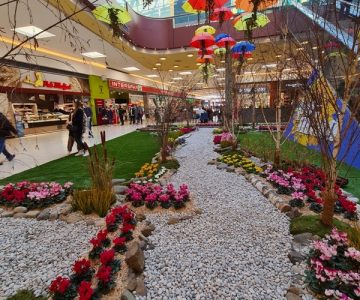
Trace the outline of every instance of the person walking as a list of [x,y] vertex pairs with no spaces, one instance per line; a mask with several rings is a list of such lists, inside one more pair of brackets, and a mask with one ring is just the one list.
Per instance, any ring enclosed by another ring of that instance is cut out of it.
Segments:
[[109,107],[107,108],[108,124],[111,125],[113,124],[113,112],[111,107]]
[[124,125],[124,120],[126,112],[126,110],[121,106],[120,105],[118,112],[120,120],[121,125]]
[[92,131],[92,111],[89,105],[85,101],[84,105],[84,109],[83,110],[86,116],[86,123],[88,131],[88,137],[90,138],[94,138]]
[[138,106],[138,121],[137,123],[143,124],[143,120],[144,110],[142,106]]
[[[15,136],[16,135],[18,134],[16,129],[6,117],[3,113],[0,112],[0,153],[1,153],[6,157],[8,161],[12,161],[15,157],[15,154],[10,154],[6,148],[6,138],[10,136],[12,132]],[[4,164],[1,161],[0,165]]]
[[89,154],[83,142],[83,134],[85,130],[86,126],[86,116],[83,110],[81,101],[79,100],[75,100],[75,108],[73,114],[72,113],[69,129],[70,133],[73,137],[77,145],[78,151],[78,153],[74,155],[76,156],[88,156]]
[[136,109],[135,105],[134,105],[130,107],[129,112],[130,120],[130,124],[135,124],[136,116]]

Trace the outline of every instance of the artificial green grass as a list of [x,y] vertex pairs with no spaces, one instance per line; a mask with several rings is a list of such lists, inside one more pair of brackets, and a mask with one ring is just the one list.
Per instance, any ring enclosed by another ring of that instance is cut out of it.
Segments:
[[[274,156],[275,143],[270,134],[265,132],[250,132],[239,135],[240,146],[252,152],[258,157],[263,159],[264,161],[273,160]],[[320,166],[321,164],[321,156],[317,151],[309,149],[302,145],[289,140],[286,140],[281,147],[281,159],[289,161],[290,160],[300,161],[311,163]],[[349,184],[344,189],[360,199],[360,170],[349,166],[343,163],[339,168],[339,175],[349,179]]]
[[[141,132],[134,132],[106,142],[106,146],[109,158],[115,158],[114,178],[122,178],[129,179],[134,177],[134,173],[138,171],[144,163],[151,161],[152,157],[159,151],[159,145],[158,138],[152,134]],[[63,184],[68,181],[74,182],[74,188],[85,188],[90,186],[90,178],[88,170],[88,159],[84,157],[76,157],[72,155],[59,159],[55,160],[12,176],[6,178],[0,181],[1,186],[10,182],[16,182],[26,180],[35,182],[44,181],[55,181]]]
[[[312,235],[317,235],[322,238],[331,231],[332,228],[327,227],[322,224],[320,220],[320,215],[313,216],[312,214],[307,216],[302,216],[291,220],[290,229],[291,234],[294,235],[308,232],[314,234]],[[338,228],[341,231],[350,232],[351,228],[349,225],[335,218],[334,217],[333,223],[334,227]]]
[[7,298],[7,300],[45,300],[49,297],[47,297],[42,296],[36,297],[32,291],[24,290],[20,290],[22,291],[19,291],[14,295],[10,297]]

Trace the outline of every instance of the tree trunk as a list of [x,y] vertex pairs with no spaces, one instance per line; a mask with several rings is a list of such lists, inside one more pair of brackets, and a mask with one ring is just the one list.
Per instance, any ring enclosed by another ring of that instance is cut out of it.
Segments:
[[329,163],[328,169],[328,173],[326,177],[326,183],[325,190],[322,194],[322,197],[324,201],[323,210],[323,211],[321,215],[321,221],[324,225],[329,227],[332,226],[333,219],[334,213],[334,208],[336,199],[336,195],[334,189],[334,187],[336,183],[337,173],[336,164],[336,160],[331,160]]
[[279,82],[278,87],[278,93],[276,111],[276,138],[274,160],[275,167],[279,167],[280,166],[281,148],[281,134],[282,136],[281,129],[281,94],[280,96],[281,90],[281,82]]
[[255,89],[252,93],[252,129],[255,130],[256,120],[256,107],[255,109],[256,102]]

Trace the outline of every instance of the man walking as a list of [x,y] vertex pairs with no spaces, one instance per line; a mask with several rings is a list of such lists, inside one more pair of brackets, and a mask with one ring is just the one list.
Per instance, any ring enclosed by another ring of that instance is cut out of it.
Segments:
[[6,137],[11,136],[11,133],[17,135],[17,131],[14,127],[6,117],[5,115],[0,112],[0,153],[4,154],[8,161],[12,161],[15,157],[15,155],[8,152],[6,148]]
[[122,125],[124,125],[124,117],[126,113],[126,110],[121,106],[120,105],[118,112],[121,124]]

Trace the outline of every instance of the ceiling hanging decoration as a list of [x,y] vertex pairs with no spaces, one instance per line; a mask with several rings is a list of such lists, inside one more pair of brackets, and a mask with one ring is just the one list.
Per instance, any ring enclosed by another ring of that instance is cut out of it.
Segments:
[[264,14],[260,13],[258,13],[255,19],[252,13],[247,13],[241,15],[237,17],[233,20],[233,25],[236,30],[241,31],[246,31],[250,29],[260,28],[266,26],[270,21],[268,17]]
[[192,9],[193,9],[200,12],[205,12],[206,16],[206,23],[209,24],[210,22],[210,17],[213,13],[216,8],[220,8],[228,2],[230,0],[187,0],[187,2],[191,5]]
[[216,44],[219,48],[223,48],[227,49],[227,48],[231,47],[236,44],[236,42],[232,37],[228,36],[229,37],[224,37],[220,39],[216,42]]
[[214,71],[215,67],[213,64],[208,61],[199,66],[199,69],[201,72],[203,80],[206,84],[208,83],[208,79],[212,72]]
[[218,21],[221,29],[222,24],[233,17],[233,14],[230,8],[225,7],[221,7],[219,8],[215,8],[213,12],[210,16],[210,20],[213,21]]
[[256,48],[254,44],[250,42],[246,41],[241,41],[237,43],[232,47],[231,51],[233,55],[237,56],[237,62],[238,60],[237,67],[237,74],[240,74],[242,65],[247,57],[248,59],[251,54],[251,52],[255,50]]
[[215,28],[209,25],[206,25],[202,26],[196,29],[195,32],[196,35],[203,33],[207,33],[212,35],[215,34],[216,30]]
[[215,52],[214,51],[210,46],[209,48],[207,48],[204,50],[199,49],[198,51],[198,55],[201,56],[207,55],[211,55]]
[[236,0],[235,2],[235,6],[238,10],[239,9],[243,10],[247,12],[260,11],[264,10],[272,6],[273,6],[279,2],[278,0]]

